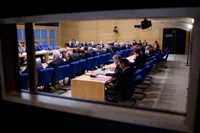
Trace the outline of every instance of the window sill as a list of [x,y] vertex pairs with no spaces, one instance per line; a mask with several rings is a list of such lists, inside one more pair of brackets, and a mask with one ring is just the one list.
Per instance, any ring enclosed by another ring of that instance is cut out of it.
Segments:
[[189,132],[189,130],[185,124],[184,123],[185,117],[180,115],[175,115],[163,113],[133,109],[119,107],[107,105],[86,102],[73,100],[69,99],[65,99],[57,97],[53,97],[40,95],[36,95],[28,93],[22,92],[13,92],[12,94],[8,94],[3,96],[3,100],[24,104],[39,107],[49,109],[76,114],[102,119],[109,120],[126,123],[140,125],[157,128],[162,128],[170,130],[180,131],[185,132]]

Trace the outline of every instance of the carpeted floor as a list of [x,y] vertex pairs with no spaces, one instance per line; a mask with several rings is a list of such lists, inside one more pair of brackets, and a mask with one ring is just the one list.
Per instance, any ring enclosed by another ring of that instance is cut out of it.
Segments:
[[167,64],[168,68],[166,69],[162,69],[162,71],[153,75],[152,74],[153,80],[153,82],[148,88],[145,92],[146,93],[146,97],[141,101],[139,101],[137,105],[146,107],[162,109],[184,113],[186,112],[187,93],[189,74],[189,67],[185,65],[186,61],[186,58],[188,58],[184,55],[170,55]]

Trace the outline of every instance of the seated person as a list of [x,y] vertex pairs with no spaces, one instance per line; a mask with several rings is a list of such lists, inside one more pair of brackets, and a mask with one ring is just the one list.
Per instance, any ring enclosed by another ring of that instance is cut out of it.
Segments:
[[64,60],[61,58],[60,57],[61,55],[59,51],[57,50],[56,49],[53,53],[53,61],[48,64],[47,68],[51,67],[56,68],[58,66],[64,65]]
[[125,44],[126,49],[130,49],[131,47],[131,45],[130,45],[128,40]]
[[137,44],[136,40],[133,40],[133,45],[136,46]]
[[94,44],[93,40],[91,43],[91,47],[93,48],[97,48],[95,47],[98,45]]
[[[37,72],[42,69],[43,69],[42,63],[41,62],[36,60],[36,70]],[[26,67],[24,71],[20,72],[23,73],[28,73],[28,67]]]
[[66,46],[70,48],[74,48],[75,47],[74,43],[70,40],[69,42],[65,44]]
[[120,45],[120,50],[124,50],[127,49],[125,45],[123,45],[125,44],[121,42]]
[[153,46],[154,50],[157,52],[161,52],[159,45],[157,41],[156,40]]
[[90,52],[88,48],[90,47],[84,47],[85,53],[85,58],[93,57],[93,53],[91,51]]
[[121,47],[119,47],[117,42],[115,42],[113,47],[112,48],[113,51],[115,52],[121,49],[119,48]]
[[[23,48],[21,43],[18,43],[18,53],[23,54],[25,51],[25,49]],[[19,59],[19,63],[21,67],[24,63],[24,57],[23,57]]]
[[93,57],[96,56],[98,56],[98,53],[91,47],[89,47],[88,50],[89,51],[91,52]]
[[138,69],[142,68],[143,64],[148,60],[148,57],[144,54],[143,53],[141,48],[139,48],[135,49],[135,51],[136,57],[134,62],[131,66],[131,67],[134,73],[137,69]]
[[104,48],[104,44],[103,41],[100,41],[99,46],[102,48]]
[[107,52],[100,47],[102,46],[97,46],[96,49],[97,55],[101,55],[106,53]]
[[153,56],[157,53],[156,52],[153,47],[153,46],[150,45],[148,50],[150,55]]
[[[71,52],[73,51],[67,51],[65,61],[64,59],[64,64],[68,64],[72,62],[74,62],[80,59],[81,58],[77,55],[75,55]],[[77,56],[78,56],[78,57],[77,58]]]
[[[38,51],[42,51],[43,49],[41,45],[37,44],[37,42],[35,42],[35,50]],[[35,58],[39,57],[40,58],[42,63],[43,63],[46,61],[43,59],[44,55],[45,54],[40,54],[35,56],[37,57]]]
[[144,64],[149,61],[148,57],[145,53],[145,49],[146,48],[142,47],[140,53],[141,51],[141,53],[143,57]]
[[123,97],[125,93],[126,89],[131,81],[132,81],[133,77],[133,75],[132,71],[130,67],[130,64],[128,60],[124,58],[123,58],[121,59],[120,60],[120,67],[122,70],[122,71],[119,76],[119,77],[115,84],[110,83],[110,84],[107,85],[107,94],[109,94],[109,92],[114,92],[119,93],[119,95]]
[[142,46],[146,47],[148,45],[146,40],[145,39],[142,45]]
[[112,44],[110,42],[107,46],[106,51],[106,53],[109,53],[114,54],[114,51],[112,49]]
[[113,56],[113,59],[116,66],[114,72],[115,73],[104,73],[101,75],[111,76],[115,78],[116,79],[114,79],[110,82],[115,83],[117,82],[115,81],[117,81],[120,74],[122,70],[121,69],[119,65],[120,63],[121,55],[116,54],[116,55]]
[[24,53],[25,51],[25,50],[21,43],[18,43],[18,53]]
[[[72,51],[67,51],[66,56],[64,63],[65,64],[71,64],[69,63],[73,62],[77,61],[76,57],[73,55]],[[70,77],[69,77],[68,81],[68,85],[70,85],[70,82],[73,77],[74,79],[74,76]],[[79,55],[78,58],[80,58]]]
[[85,51],[84,50],[80,50],[79,56],[81,59],[85,59]]
[[142,43],[140,39],[138,43],[137,45],[143,46],[142,45]]

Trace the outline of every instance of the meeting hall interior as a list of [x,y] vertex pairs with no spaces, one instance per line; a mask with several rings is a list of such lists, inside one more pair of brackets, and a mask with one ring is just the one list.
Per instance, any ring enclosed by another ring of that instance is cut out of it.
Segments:
[[[90,102],[98,102],[106,104],[114,104],[119,106],[138,107],[162,110],[186,114],[187,90],[188,86],[190,57],[189,57],[193,24],[195,19],[187,17],[182,18],[175,17],[173,18],[139,18],[117,19],[85,20],[64,20],[52,22],[35,22],[33,25],[34,34],[35,64],[30,64],[36,66],[35,71],[31,73],[28,69],[29,63],[27,55],[25,25],[21,24],[17,24],[18,51],[19,59],[19,85],[21,91],[37,91],[38,93],[47,94],[63,97],[84,100]],[[31,90],[29,86],[29,75],[36,74],[37,80],[37,84],[36,89]]]

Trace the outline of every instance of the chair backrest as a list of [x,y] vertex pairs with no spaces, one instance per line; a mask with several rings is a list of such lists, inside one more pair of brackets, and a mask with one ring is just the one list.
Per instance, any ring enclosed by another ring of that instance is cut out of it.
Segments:
[[126,57],[126,51],[124,49],[122,52],[122,57]]
[[95,56],[92,58],[94,58],[93,62],[92,67],[93,68],[98,65],[98,61],[100,57],[99,56]]
[[165,61],[167,61],[169,53],[169,51],[167,51],[165,59]]
[[110,53],[106,53],[105,56],[106,54],[105,60],[104,64],[105,62],[105,64],[109,62],[108,61],[112,58],[112,54]]
[[132,97],[135,92],[136,85],[140,83],[142,81],[142,77],[139,75],[133,79],[129,84],[125,91],[125,93],[121,100],[123,101],[127,101],[128,100]]
[[73,75],[71,76],[75,76],[78,72],[78,69],[79,61],[74,62],[70,63],[70,73]]
[[23,73],[25,74],[20,74],[20,81],[19,85],[20,89],[28,90],[28,73]]
[[83,72],[85,70],[86,60],[85,59],[81,59],[80,61],[79,59],[79,66],[78,64],[79,72]]
[[142,75],[143,72],[142,69],[138,69],[134,74],[134,77],[137,77],[138,75]]
[[52,46],[48,46],[49,51],[50,50],[53,50],[53,47]]
[[49,85],[50,81],[51,82],[54,70],[54,68],[45,68],[38,71],[38,86],[42,86]]
[[146,76],[151,70],[151,66],[149,65],[147,65],[143,68],[145,76],[146,78]]
[[57,50],[58,49],[56,45],[54,45],[52,46],[54,50]]
[[70,66],[68,65],[62,65],[64,66],[59,66],[56,68],[55,69],[53,77],[53,81],[56,82],[61,80],[64,79],[64,78],[69,76],[70,70]]
[[90,57],[86,59],[86,70],[88,70],[92,68],[93,59],[95,58],[92,57]]
[[121,51],[117,51],[116,54],[118,54],[122,56],[122,52]]
[[128,57],[129,55],[129,49],[126,49],[125,52],[125,57]]
[[151,64],[149,63],[151,62],[146,62],[143,66],[144,67]]
[[103,62],[105,55],[104,54],[99,56],[100,57],[98,61],[98,66],[102,65],[103,63]]

